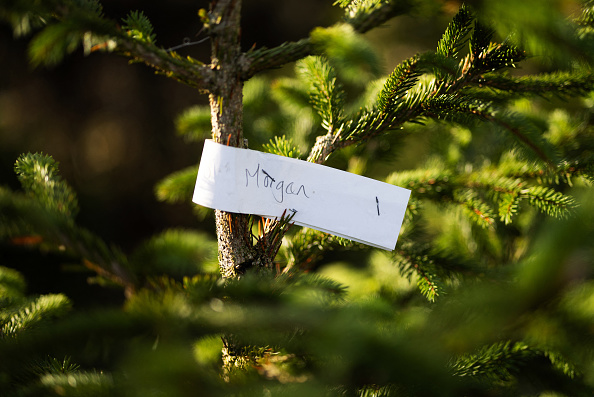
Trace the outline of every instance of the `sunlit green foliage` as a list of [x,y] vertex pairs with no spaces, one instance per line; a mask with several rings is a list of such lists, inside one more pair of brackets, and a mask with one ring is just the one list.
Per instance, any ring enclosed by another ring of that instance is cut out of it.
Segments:
[[[593,395],[594,375],[592,363],[594,198],[591,187],[594,176],[594,80],[591,75],[593,2],[586,2],[575,22],[559,13],[561,2],[474,1],[473,8],[462,6],[433,48],[382,70],[380,57],[362,35],[369,28],[410,9],[408,1],[336,1],[345,13],[343,22],[328,28],[315,28],[307,39],[268,50],[249,50],[250,61],[261,55],[263,67],[273,54],[304,50],[291,74],[253,77],[244,84],[244,135],[251,149],[324,163],[410,189],[412,193],[396,249],[389,253],[311,229],[292,227],[288,217],[267,234],[261,230],[265,222],[251,216],[252,228],[244,243],[251,247],[271,238],[283,245],[270,268],[252,269],[236,279],[220,278],[213,237],[193,230],[169,229],[147,239],[129,254],[77,224],[78,202],[73,189],[59,176],[56,162],[45,154],[21,155],[14,167],[23,190],[0,189],[0,246],[33,251],[62,253],[96,274],[94,282],[122,289],[124,304],[82,312],[63,294],[29,295],[24,275],[2,263],[0,278],[0,392],[1,396],[57,395],[187,396],[199,394],[218,396],[285,395],[306,396],[474,396]],[[98,3],[83,1],[19,2],[0,6],[0,14],[20,34],[39,32],[32,42],[32,62],[53,65],[75,49],[87,33],[111,42],[125,54],[135,45],[159,59],[174,60],[179,68],[187,66],[176,55],[155,47],[153,27],[141,11],[129,14],[121,28],[104,20]],[[157,199],[171,203],[189,203],[195,183],[195,164],[164,178],[155,188]],[[175,120],[179,135],[193,144],[209,137],[210,109],[194,106]],[[538,62],[546,52],[546,74],[533,65],[517,72],[527,61]],[[202,19],[209,23],[207,11],[201,10]]]

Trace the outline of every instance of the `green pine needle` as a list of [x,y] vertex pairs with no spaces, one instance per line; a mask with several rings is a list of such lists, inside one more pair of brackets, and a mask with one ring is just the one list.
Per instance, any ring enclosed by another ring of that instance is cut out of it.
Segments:
[[419,276],[417,281],[417,285],[421,294],[430,302],[435,302],[435,299],[439,296],[440,290],[437,277],[431,274],[423,272],[419,272]]
[[569,72],[562,71],[553,73],[519,77],[515,77],[499,74],[488,74],[481,77],[477,82],[478,86],[493,88],[497,93],[504,92],[513,93],[514,97],[518,95],[535,95],[547,97],[553,97],[566,98],[577,97],[586,95],[594,90],[594,75],[588,70],[577,70]]
[[156,40],[156,36],[153,31],[154,30],[152,24],[142,11],[133,11],[123,20],[123,24],[122,28],[126,31],[129,36],[137,40],[150,44],[154,44]]
[[450,57],[457,58],[461,49],[465,44],[468,39],[468,35],[472,30],[472,26],[473,16],[469,8],[463,5],[446,29],[437,46],[437,53],[445,57]]
[[189,142],[198,142],[210,137],[211,133],[211,119],[210,108],[205,106],[194,106],[187,109],[180,115],[176,118],[175,123],[177,133]]
[[488,346],[484,347],[474,354],[471,354],[458,358],[456,362],[452,365],[455,376],[465,377],[486,378],[498,382],[504,382],[511,381],[523,365],[529,360],[541,355],[541,353],[520,342],[513,343],[509,342],[501,342]]
[[41,296],[32,302],[12,309],[12,313],[0,326],[0,336],[9,337],[16,337],[20,334],[30,329],[38,326],[42,323],[52,318],[62,316],[70,310],[71,306],[70,300],[62,294],[52,294]]
[[577,205],[573,197],[565,195],[550,188],[545,186],[534,186],[522,191],[522,197],[527,197],[530,203],[541,211],[555,218],[567,218],[573,211]]
[[429,117],[452,122],[464,125],[476,125],[476,121],[486,121],[490,116],[489,104],[480,101],[474,98],[466,98],[455,95],[440,95],[442,96],[428,98],[423,104],[423,113]]
[[473,221],[476,224],[483,228],[488,228],[493,226],[495,221],[495,216],[492,209],[492,206],[480,197],[476,191],[464,189],[464,190],[454,192],[454,199],[460,203],[465,211],[467,217]]
[[158,200],[161,201],[171,203],[177,203],[190,202],[195,186],[197,174],[197,166],[192,166],[170,174],[159,182],[158,182],[155,188],[155,194]]
[[49,357],[37,364],[36,373],[41,376],[48,374],[67,374],[76,373],[80,369],[80,365],[72,362],[70,356],[65,357],[63,360],[59,360],[54,357]]
[[394,1],[382,0],[338,0],[334,3],[345,9],[345,15],[344,20],[361,32],[364,33],[373,27],[379,26],[394,16],[406,13],[414,6],[415,2],[407,0]]
[[41,32],[30,42],[29,51],[29,56],[33,66],[44,66],[51,67],[58,64],[68,55],[74,52],[80,46],[82,39],[82,34],[74,24],[66,22],[48,26]]
[[386,113],[393,113],[399,104],[403,104],[402,99],[408,90],[410,90],[417,82],[419,77],[422,73],[419,61],[420,57],[417,56],[405,61],[401,64],[391,73],[379,94],[377,104],[379,110]]
[[345,81],[351,84],[360,86],[379,76],[381,70],[379,56],[366,40],[348,24],[340,24],[325,28],[316,28],[311,33],[311,40],[318,54],[323,54],[329,61],[331,65],[335,68],[338,75]]
[[516,192],[512,192],[506,193],[500,195],[499,207],[498,208],[498,213],[500,220],[506,224],[510,224],[512,221],[512,216],[518,212],[518,196]]
[[52,157],[47,155],[37,153],[21,155],[15,164],[15,171],[26,193],[39,202],[42,206],[48,210],[57,212],[71,218],[77,214],[78,210],[78,204],[76,195],[67,183],[63,181],[58,172],[58,163],[54,161]]
[[101,372],[96,372],[78,371],[78,372],[66,374],[47,374],[41,377],[40,383],[46,390],[51,391],[59,390],[61,395],[94,396],[110,396],[115,392],[114,381],[111,375]]
[[336,73],[327,60],[321,57],[311,56],[297,62],[296,69],[298,76],[307,84],[311,102],[316,110],[323,120],[322,125],[329,132],[336,131],[339,127],[343,118],[342,112],[344,107],[345,95],[339,83],[337,82]]
[[199,273],[218,272],[218,266],[216,252],[216,243],[205,234],[194,231],[173,229],[164,232],[151,238],[140,246],[130,258],[130,263],[137,273],[148,275],[162,275],[167,274],[175,277],[192,276]]
[[492,28],[485,25],[475,20],[473,33],[470,42],[470,51],[473,56],[474,60],[476,60],[480,58],[482,54],[488,50],[491,44],[491,40],[495,32]]
[[298,159],[301,157],[301,153],[298,147],[294,146],[292,140],[283,135],[282,137],[276,136],[268,143],[263,146],[264,150],[269,153],[276,154],[281,156],[294,158]]
[[[13,269],[1,266],[0,267],[0,302],[2,302],[6,299],[16,299],[21,298],[24,296],[26,285],[24,278],[21,273]],[[0,309],[4,308],[0,303]]]

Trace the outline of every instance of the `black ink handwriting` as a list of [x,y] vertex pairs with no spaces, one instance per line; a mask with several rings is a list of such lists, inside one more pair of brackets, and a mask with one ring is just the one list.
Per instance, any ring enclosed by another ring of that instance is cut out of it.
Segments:
[[266,177],[271,179],[273,183],[274,181],[275,183],[275,179],[270,176],[266,171],[262,169],[262,171],[266,176]]
[[282,203],[285,199],[285,195],[293,195],[297,196],[301,194],[306,198],[311,198],[306,192],[304,184],[298,185],[294,182],[290,182],[286,184],[284,180],[280,180],[278,181],[267,172],[260,168],[260,164],[258,164],[257,168],[252,174],[247,167],[245,170],[246,176],[246,187],[249,187],[250,181],[255,182],[257,188],[260,188],[260,172],[264,175],[262,188],[269,188],[273,197],[278,203]]

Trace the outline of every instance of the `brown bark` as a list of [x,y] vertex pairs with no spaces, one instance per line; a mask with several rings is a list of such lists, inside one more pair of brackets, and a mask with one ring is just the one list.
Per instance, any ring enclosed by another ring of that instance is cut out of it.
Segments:
[[[240,67],[239,62],[241,58],[240,39],[240,20],[241,0],[221,0],[213,3],[208,16],[210,33],[212,42],[211,66],[215,72],[215,81],[209,97],[211,111],[212,137],[214,141],[222,144],[239,147],[243,145],[243,112],[242,95],[243,83],[240,77]],[[224,278],[235,278],[253,261],[254,255],[247,215],[229,213],[216,210],[216,225],[219,253],[219,261],[221,273]]]

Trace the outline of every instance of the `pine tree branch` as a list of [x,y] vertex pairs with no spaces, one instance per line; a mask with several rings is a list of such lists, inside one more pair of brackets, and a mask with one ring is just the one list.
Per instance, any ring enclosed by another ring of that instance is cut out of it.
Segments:
[[533,76],[517,77],[512,77],[503,75],[491,74],[482,75],[476,81],[476,85],[482,88],[487,87],[502,91],[517,93],[528,95],[554,96],[564,98],[569,97],[582,96],[594,90],[594,75],[588,71],[575,73],[569,72],[562,72],[551,74]]
[[116,22],[103,17],[100,5],[89,2],[72,3],[67,1],[46,2],[40,7],[23,10],[0,9],[8,16],[13,15],[13,24],[18,24],[18,19],[43,21],[43,29],[31,40],[30,55],[33,64],[37,65],[41,64],[52,65],[60,62],[66,54],[74,51],[82,42],[86,54],[97,51],[114,51],[130,58],[134,61],[144,63],[153,68],[158,72],[192,87],[205,91],[211,90],[215,72],[211,67],[189,57],[184,59],[173,52],[167,51],[154,45],[154,35],[149,21],[140,12],[132,13],[124,22],[124,26],[120,27]]
[[457,57],[458,53],[467,40],[467,36],[472,29],[472,24],[473,16],[468,7],[462,5],[462,6],[452,21],[448,26],[437,46],[437,53],[446,57]]
[[212,67],[201,63],[191,58],[183,59],[173,52],[168,52],[155,46],[136,40],[124,35],[120,34],[117,40],[117,44],[116,51],[120,52],[134,61],[141,62],[153,68],[159,73],[183,83],[187,85],[198,89],[203,92],[209,92],[214,89],[215,72]]
[[499,342],[493,345],[484,347],[474,354],[469,354],[458,358],[452,365],[452,371],[455,376],[461,376],[484,377],[492,380],[501,382],[510,381],[515,373],[529,360],[541,355],[542,353],[531,348],[525,344],[519,342],[513,343],[508,341],[506,342]]
[[245,82],[255,75],[265,70],[278,68],[288,63],[296,61],[314,53],[314,46],[309,37],[295,42],[288,42],[284,43],[279,46],[269,49],[267,48],[253,49],[241,55],[241,78]]
[[12,308],[10,317],[4,322],[0,318],[0,340],[8,338],[16,338],[20,336],[25,332],[34,328],[38,328],[42,324],[56,317],[60,317],[72,309],[72,304],[68,298],[62,294],[50,294],[43,295],[33,301],[21,304],[20,307]]
[[6,191],[0,191],[0,218],[2,222],[0,232],[8,237],[21,237],[31,235],[38,236],[40,243],[47,245],[52,249],[59,250],[68,250],[84,260],[85,265],[102,276],[123,287],[128,296],[137,289],[137,281],[134,275],[130,272],[127,257],[116,247],[107,245],[102,239],[85,229],[77,226],[73,220],[49,208],[42,208],[39,203],[21,195]]
[[322,126],[328,131],[332,133],[342,124],[345,95],[341,85],[337,82],[336,73],[334,69],[325,58],[319,57],[308,57],[297,62],[296,69],[297,74],[308,84],[308,91],[311,102],[322,119]]
[[414,2],[409,0],[381,0],[370,6],[366,7],[348,8],[345,18],[345,22],[349,23],[354,29],[360,33],[365,33],[373,28],[381,25],[390,19],[398,15],[401,15],[411,10],[414,6]]
[[502,127],[513,134],[519,141],[539,157],[550,169],[554,170],[556,166],[551,156],[539,145],[532,139],[521,129],[513,125],[506,120],[488,113],[482,113],[480,116],[491,122]]
[[[314,55],[320,52],[312,38],[308,37],[298,41],[285,43],[270,49],[264,48],[256,50],[252,50],[242,54],[240,62],[241,68],[241,77],[244,82],[258,73],[268,69],[278,68],[288,63],[296,61],[310,55]],[[359,33],[364,33],[384,23],[393,17],[404,14],[412,9],[414,3],[409,0],[392,0],[390,1],[382,1],[368,10],[362,10],[355,12],[348,12],[343,21],[349,24]]]
[[342,247],[347,248],[361,248],[363,244],[312,229],[306,228],[301,228],[289,241],[287,249],[287,265],[284,271],[292,273],[309,271],[315,268],[326,252],[333,251]]
[[[375,109],[363,111],[358,115],[346,121],[336,133],[318,137],[308,157],[308,161],[319,163],[325,162],[329,155],[335,151],[396,129],[406,122],[413,122],[423,117],[456,121],[475,118],[493,122],[502,126],[517,136],[522,144],[532,150],[542,160],[549,165],[553,163],[550,156],[531,140],[519,129],[495,117],[486,110],[488,106],[473,98],[466,98],[460,94],[464,88],[476,84],[485,73],[513,65],[514,60],[521,60],[526,54],[517,48],[505,45],[492,46],[488,43],[475,38],[474,43],[475,54],[470,54],[461,62],[458,72],[452,68],[452,58],[445,58],[438,54],[429,53],[414,57],[400,64],[389,77],[380,95]],[[419,76],[432,70],[442,77],[433,79],[431,83],[413,90]]]

